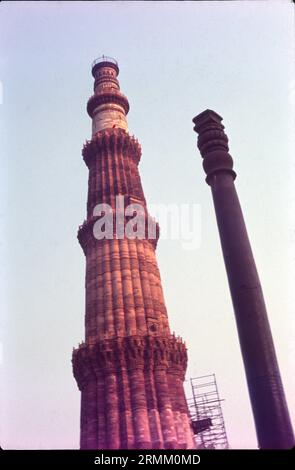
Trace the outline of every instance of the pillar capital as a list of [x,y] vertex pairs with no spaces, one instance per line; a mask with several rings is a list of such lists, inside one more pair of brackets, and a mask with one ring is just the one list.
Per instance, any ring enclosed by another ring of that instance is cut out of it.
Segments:
[[228,138],[224,131],[224,127],[221,122],[222,121],[222,117],[212,110],[205,110],[193,119],[194,127],[195,132],[198,134],[198,144],[197,144],[203,159],[203,167],[207,176],[205,181],[210,185],[211,178],[218,173],[229,173],[235,180],[236,174],[233,170],[233,160],[229,153]]

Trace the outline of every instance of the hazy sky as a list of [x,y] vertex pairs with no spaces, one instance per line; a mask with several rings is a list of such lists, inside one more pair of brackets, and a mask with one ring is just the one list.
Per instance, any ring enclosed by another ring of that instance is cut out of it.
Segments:
[[229,2],[6,2],[0,4],[0,76],[3,92],[0,133],[1,149],[1,327],[2,355],[1,376],[1,447],[9,448],[77,448],[79,444],[79,417],[80,395],[71,371],[71,350],[84,338],[84,256],[76,238],[77,228],[86,216],[87,170],[81,156],[82,143],[91,136],[91,123],[85,108],[93,86],[90,65],[93,59],[103,54],[113,56],[119,61],[121,89],[130,101],[129,130],[141,141],[143,153],[139,169],[148,203],[200,204],[202,217],[200,247],[194,251],[184,250],[181,240],[159,240],[157,252],[171,328],[185,339],[188,347],[189,363],[187,378],[215,372],[218,382],[229,441],[232,448],[256,447],[256,440],[233,313],[209,187],[206,183],[191,118],[209,107],[223,116],[238,177],[236,183],[263,288],[290,410],[295,420],[294,368],[295,356],[294,333],[295,270],[294,167],[294,5],[289,1]]

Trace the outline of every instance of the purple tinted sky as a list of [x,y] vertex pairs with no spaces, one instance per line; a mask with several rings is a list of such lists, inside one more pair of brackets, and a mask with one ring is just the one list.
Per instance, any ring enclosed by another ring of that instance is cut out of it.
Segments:
[[294,377],[294,276],[294,149],[294,19],[292,2],[246,2],[32,2],[0,4],[0,59],[3,100],[1,107],[1,234],[1,340],[3,345],[1,371],[1,445],[5,448],[77,448],[79,438],[79,395],[71,370],[71,350],[84,336],[84,257],[76,239],[77,226],[84,220],[86,208],[87,170],[80,156],[83,141],[90,136],[91,123],[85,112],[86,101],[92,92],[91,61],[103,53],[119,60],[121,89],[130,100],[129,127],[142,144],[143,155],[140,167],[145,194],[149,203],[199,203],[202,209],[202,243],[197,251],[184,251],[180,241],[159,240],[158,257],[171,327],[187,341],[189,355],[188,377],[215,372],[224,404],[224,414],[231,447],[256,447],[256,441],[232,309],[209,188],[206,184],[191,122],[192,117],[209,107],[223,116],[238,177],[236,182],[263,287],[290,409],[295,418]]

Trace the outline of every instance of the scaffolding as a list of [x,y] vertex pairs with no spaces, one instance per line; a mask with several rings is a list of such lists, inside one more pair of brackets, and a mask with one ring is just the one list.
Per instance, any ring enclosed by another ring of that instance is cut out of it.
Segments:
[[216,381],[215,374],[212,374],[190,379],[192,396],[187,400],[191,418],[197,448],[212,449],[227,449],[229,448],[221,404],[224,400],[220,398]]

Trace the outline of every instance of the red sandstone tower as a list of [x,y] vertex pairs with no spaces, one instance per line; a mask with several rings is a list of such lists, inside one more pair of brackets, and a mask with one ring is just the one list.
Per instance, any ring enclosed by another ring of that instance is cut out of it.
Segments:
[[[92,120],[92,138],[84,146],[82,154],[89,171],[87,219],[79,229],[78,238],[86,257],[86,290],[85,341],[73,353],[73,369],[81,394],[81,430],[80,445],[82,449],[167,448],[195,448],[183,386],[187,360],[186,347],[180,338],[176,338],[170,331],[155,252],[158,236],[152,238],[147,230],[141,239],[127,236],[125,229],[131,216],[116,205],[116,196],[124,200],[124,208],[130,204],[139,204],[143,209],[143,218],[147,227],[150,220],[138,170],[138,165],[141,155],[141,146],[128,132],[126,116],[129,110],[128,99],[121,93],[117,77],[120,69],[114,59],[104,57],[93,62],[94,92],[87,105],[87,110]],[[94,226],[99,218],[94,210],[97,204],[108,204],[114,217],[121,217],[123,224],[118,228],[114,222],[112,238],[97,239],[94,235]]]

